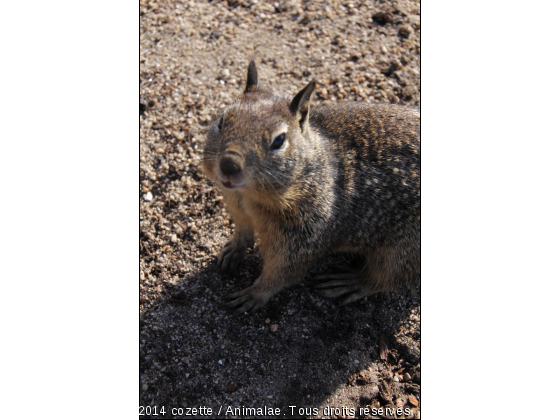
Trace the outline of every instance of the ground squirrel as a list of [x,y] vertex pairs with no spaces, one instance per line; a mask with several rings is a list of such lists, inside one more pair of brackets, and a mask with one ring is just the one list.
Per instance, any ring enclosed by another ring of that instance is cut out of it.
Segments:
[[310,107],[310,99],[316,83],[311,82],[293,98],[259,88],[256,64],[250,61],[245,91],[238,101],[226,108],[211,124],[203,155],[203,170],[222,190],[225,203],[235,223],[235,236],[225,246],[218,258],[218,265],[222,272],[235,269],[244,256],[247,247],[253,246],[255,234],[259,237],[264,263],[262,273],[252,286],[232,295],[229,304],[242,312],[259,309],[277,292],[301,280],[311,264],[332,251],[348,251],[365,255],[366,263],[363,271],[319,276],[323,280],[331,280],[318,286],[327,297],[346,296],[343,305],[378,292],[398,289],[402,285],[411,286],[420,273],[420,164],[419,113],[416,108],[389,104],[343,103],[331,106]]

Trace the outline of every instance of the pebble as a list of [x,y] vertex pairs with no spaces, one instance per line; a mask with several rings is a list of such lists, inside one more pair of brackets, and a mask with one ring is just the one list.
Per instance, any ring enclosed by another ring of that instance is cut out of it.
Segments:
[[278,325],[276,324],[272,324],[270,327],[270,331],[274,333],[277,332],[278,328]]
[[384,25],[388,23],[391,23],[393,19],[392,15],[389,13],[384,12],[380,12],[373,15],[373,20],[380,24],[380,25]]
[[148,390],[148,386],[147,384],[143,384],[142,387],[142,391],[146,391]]
[[405,38],[408,38],[413,32],[413,28],[409,25],[401,25],[399,28],[399,35],[400,35]]
[[178,239],[176,234],[172,234],[170,238],[170,240],[172,243],[176,243]]
[[149,190],[143,197],[145,201],[149,201],[148,202],[152,201],[153,197],[152,193]]

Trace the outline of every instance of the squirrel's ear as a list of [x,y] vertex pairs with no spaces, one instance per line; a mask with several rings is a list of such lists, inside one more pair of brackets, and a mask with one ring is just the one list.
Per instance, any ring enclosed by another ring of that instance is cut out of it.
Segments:
[[303,131],[308,119],[310,103],[310,98],[315,88],[315,80],[313,80],[303,89],[294,97],[290,105],[290,111],[298,118],[300,126]]
[[258,90],[257,89],[258,83],[258,75],[256,65],[253,59],[251,61],[248,68],[247,79],[246,87],[245,92],[249,92]]

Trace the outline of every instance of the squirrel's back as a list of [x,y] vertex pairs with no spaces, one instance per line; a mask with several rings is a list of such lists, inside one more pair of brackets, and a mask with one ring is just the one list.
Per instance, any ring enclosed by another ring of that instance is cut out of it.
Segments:
[[375,245],[399,234],[409,234],[420,229],[420,121],[417,108],[387,104],[343,103],[338,105],[313,107],[310,113],[310,128],[317,133],[325,145],[326,159],[330,164],[336,190],[335,194],[340,224],[344,225],[339,228],[340,237],[332,240],[337,243],[347,243],[349,248]]

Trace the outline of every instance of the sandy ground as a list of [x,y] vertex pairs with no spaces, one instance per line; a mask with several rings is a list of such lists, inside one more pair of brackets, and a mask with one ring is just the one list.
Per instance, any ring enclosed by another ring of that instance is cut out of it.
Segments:
[[[344,308],[312,291],[310,280],[279,294],[259,313],[241,316],[224,305],[225,295],[249,285],[257,278],[261,265],[258,246],[251,250],[235,276],[221,276],[215,269],[216,255],[234,231],[220,196],[201,172],[199,161],[207,126],[212,116],[241,93],[249,60],[254,57],[259,67],[259,82],[278,91],[294,94],[313,78],[318,82],[314,103],[361,101],[419,104],[420,2],[256,1],[141,1],[140,150],[140,312],[140,405],[146,407],[145,412],[165,409],[164,418],[202,418],[212,409],[212,417],[243,418],[307,417],[316,418],[420,418],[420,317],[419,286],[416,294],[380,294]],[[331,260],[320,262],[309,277],[342,260],[359,263],[348,256],[333,256]],[[401,408],[404,414],[393,416],[380,408]]]

